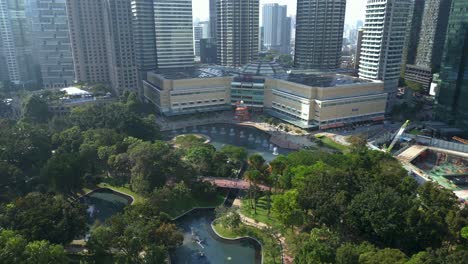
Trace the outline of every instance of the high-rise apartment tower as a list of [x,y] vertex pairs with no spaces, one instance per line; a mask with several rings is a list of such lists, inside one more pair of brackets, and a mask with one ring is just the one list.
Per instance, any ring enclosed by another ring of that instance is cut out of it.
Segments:
[[259,45],[259,0],[217,0],[217,51],[218,63],[225,66],[241,66],[258,59]]
[[266,4],[262,6],[263,14],[262,24],[264,32],[263,35],[264,40],[263,44],[266,50],[275,50],[282,53],[289,53],[290,49],[291,33],[291,19],[287,15],[287,6],[275,4]]
[[346,0],[297,0],[296,30],[295,45],[295,59],[294,64],[295,68],[308,69],[333,70],[339,67],[343,40],[343,34],[346,5]]

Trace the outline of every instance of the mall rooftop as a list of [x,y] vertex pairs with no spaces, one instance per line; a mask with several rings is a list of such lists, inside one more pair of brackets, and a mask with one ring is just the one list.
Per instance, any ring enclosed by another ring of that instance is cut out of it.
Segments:
[[209,78],[224,77],[233,76],[235,73],[232,68],[228,68],[219,66],[200,66],[202,67],[183,68],[158,70],[154,73],[161,75],[164,78],[170,80],[190,79],[197,78],[201,79],[205,78]]
[[290,73],[284,80],[291,82],[305,85],[315,87],[320,87],[324,88],[355,84],[371,83],[373,81],[366,80],[351,76],[333,73]]
[[[271,62],[255,62],[246,65],[242,68],[230,68],[221,66],[209,65],[205,65],[191,68],[158,70],[154,73],[161,75],[165,79],[171,80],[192,79],[196,78],[200,79],[222,77],[234,77],[234,81],[242,81],[246,79],[250,80],[252,76],[261,77],[273,78],[313,87],[319,87],[323,88],[357,84],[371,83],[372,81],[366,80],[351,76],[332,72],[303,71],[299,72],[285,72],[277,63]],[[259,78],[253,78],[256,80]]]

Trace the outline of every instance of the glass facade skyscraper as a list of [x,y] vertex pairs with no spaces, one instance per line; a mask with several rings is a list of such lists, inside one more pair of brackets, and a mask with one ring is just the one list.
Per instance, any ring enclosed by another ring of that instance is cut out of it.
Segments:
[[443,121],[468,131],[468,37],[468,2],[465,0],[452,0],[444,51],[439,78],[439,86],[436,98],[437,103],[436,108],[436,119]]

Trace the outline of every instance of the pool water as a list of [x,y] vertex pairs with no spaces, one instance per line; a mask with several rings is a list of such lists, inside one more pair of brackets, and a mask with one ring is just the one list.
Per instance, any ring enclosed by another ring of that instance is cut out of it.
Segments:
[[[211,227],[211,223],[215,217],[213,209],[207,209],[205,210],[197,210],[177,220],[178,227],[183,231],[184,237],[183,245],[171,252],[171,259],[173,264],[204,264],[213,263],[220,264],[224,263],[235,264],[256,264],[261,263],[261,249],[259,244],[255,240],[247,238],[235,241],[222,239],[214,233]],[[200,244],[195,240],[201,240]]]
[[270,143],[270,135],[256,128],[229,124],[214,124],[212,125],[207,125],[188,127],[183,129],[179,129],[166,132],[164,134],[165,139],[169,140],[178,135],[192,133],[201,134],[209,136],[211,140],[210,144],[211,144],[219,150],[226,145],[232,145],[245,148],[248,151],[249,155],[256,154],[260,154],[268,162],[276,158],[278,156],[273,154],[273,148],[277,147],[277,154],[286,154],[292,151],[291,150],[280,148]]
[[128,205],[132,202],[132,198],[123,194],[118,193],[106,188],[102,188],[94,191],[81,197],[80,201],[88,206],[87,210],[88,218],[88,223],[92,224],[96,221],[103,223],[107,219],[113,215],[123,211],[124,207]]

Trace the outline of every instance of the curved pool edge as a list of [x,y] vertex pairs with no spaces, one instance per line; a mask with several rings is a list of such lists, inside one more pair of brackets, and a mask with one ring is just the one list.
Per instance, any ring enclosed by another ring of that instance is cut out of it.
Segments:
[[220,238],[229,241],[239,241],[245,239],[249,239],[253,240],[258,243],[259,247],[260,245],[261,255],[261,264],[265,263],[264,262],[264,254],[263,245],[257,238],[249,236],[244,236],[233,238],[231,238],[225,237],[218,233],[214,227],[213,223],[218,219],[214,219],[210,224],[212,231]]
[[100,190],[106,189],[111,191],[119,195],[123,196],[129,200],[131,200],[128,205],[134,205],[136,199],[131,195],[118,190],[114,189],[110,187],[99,187],[94,189],[93,189],[78,197],[77,196],[77,200],[83,197],[88,196]]

